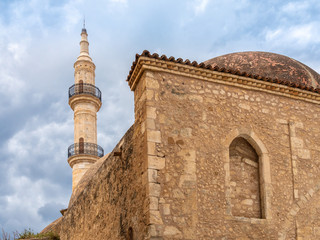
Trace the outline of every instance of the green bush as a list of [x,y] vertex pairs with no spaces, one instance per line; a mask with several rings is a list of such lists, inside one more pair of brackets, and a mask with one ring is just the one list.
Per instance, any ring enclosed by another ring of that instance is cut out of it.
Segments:
[[13,232],[13,239],[11,235],[2,229],[2,235],[0,232],[0,240],[14,240],[35,238],[38,239],[59,240],[61,240],[60,239],[59,235],[53,232],[41,233],[35,233],[29,228],[27,231],[26,229],[21,233],[16,232],[18,231]]
[[60,240],[60,238],[58,234],[52,232],[42,233],[35,234],[31,229],[27,229],[29,230],[24,230],[24,232],[19,234],[18,238],[16,239],[22,239],[37,238],[41,239],[44,238],[51,240]]

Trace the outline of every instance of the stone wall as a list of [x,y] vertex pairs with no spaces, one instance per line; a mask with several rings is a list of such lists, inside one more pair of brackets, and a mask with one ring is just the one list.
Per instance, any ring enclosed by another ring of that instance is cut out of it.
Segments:
[[[135,123],[109,156],[94,172],[87,183],[79,182],[85,188],[71,198],[68,210],[55,229],[60,233],[62,239],[194,239],[242,239],[320,239],[319,223],[320,179],[319,157],[320,135],[320,113],[319,102],[312,93],[291,89],[287,86],[265,85],[263,90],[258,80],[242,79],[239,85],[233,75],[209,70],[204,74],[197,67],[187,66],[182,72],[180,64],[157,62],[151,67],[153,59],[144,59],[145,65],[137,67],[129,83],[135,95]],[[250,81],[257,81],[249,86],[241,83]]]
[[144,204],[146,196],[145,188],[142,184],[141,172],[141,168],[143,164],[143,140],[139,126],[133,125],[106,160],[102,162],[100,167],[89,177],[89,181],[84,184],[80,181],[80,185],[85,187],[79,191],[75,191],[76,196],[72,197],[69,207],[58,225],[51,230],[59,232],[62,240],[83,239],[127,239],[128,234],[133,234],[134,239],[143,239],[147,232],[146,225],[146,215],[144,209]]
[[[155,192],[150,198],[150,209],[149,234],[152,239],[295,239],[300,235],[302,239],[319,239],[317,209],[317,201],[311,200],[317,198],[320,185],[319,153],[320,139],[320,111],[319,104],[299,100],[258,90],[254,88],[234,86],[187,76],[176,72],[145,70],[138,83],[145,87],[145,104],[147,117],[142,123],[147,129],[149,187]],[[256,171],[248,172],[247,181],[235,164],[230,156],[230,145],[236,137],[244,138],[252,147],[258,156],[258,160],[243,159],[243,164],[256,166]],[[256,191],[252,194],[244,194],[241,199],[244,209],[252,209],[253,214],[234,213],[235,198],[233,193],[235,185],[240,184],[238,191],[245,192],[246,183],[248,192]],[[259,185],[257,190],[252,190],[254,185]]]

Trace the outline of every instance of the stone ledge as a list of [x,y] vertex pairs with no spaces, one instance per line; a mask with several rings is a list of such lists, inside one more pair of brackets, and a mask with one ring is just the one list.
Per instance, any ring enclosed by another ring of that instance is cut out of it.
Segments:
[[320,104],[320,98],[319,94],[313,92],[292,87],[276,83],[266,82],[248,77],[239,76],[229,73],[225,73],[212,70],[204,69],[192,66],[182,65],[178,63],[168,62],[163,60],[159,60],[147,57],[141,56],[138,61],[131,76],[128,80],[129,86],[133,92],[137,84],[137,83],[145,70],[159,71],[166,72],[177,75],[200,79],[200,80],[220,83],[226,85],[231,85],[247,89],[257,90],[260,91],[283,96],[291,98],[298,99],[313,103]]

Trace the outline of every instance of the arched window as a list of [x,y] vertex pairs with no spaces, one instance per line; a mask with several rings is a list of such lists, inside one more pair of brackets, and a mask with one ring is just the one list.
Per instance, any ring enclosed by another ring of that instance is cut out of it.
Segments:
[[259,157],[256,151],[252,146],[245,138],[241,137],[236,137],[231,143],[229,147],[230,173],[230,196],[231,212],[233,216],[252,218],[262,218],[263,216],[262,212],[260,180],[260,174]]
[[82,138],[79,138],[79,151],[80,155],[82,153],[84,153],[84,138],[80,137]]

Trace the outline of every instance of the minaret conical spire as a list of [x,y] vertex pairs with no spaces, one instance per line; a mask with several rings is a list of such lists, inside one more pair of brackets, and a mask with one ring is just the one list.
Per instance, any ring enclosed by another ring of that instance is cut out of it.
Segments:
[[81,33],[80,50],[80,54],[77,60],[83,60],[92,61],[91,57],[89,55],[89,43],[87,38],[88,36],[87,31],[85,27],[85,23],[84,21],[83,27]]
[[[92,59],[89,55],[89,47],[88,36],[87,31],[85,27],[85,23],[84,22],[83,27],[80,36],[81,36],[80,47],[80,54],[74,64],[75,72],[81,73],[80,75],[75,74],[75,83],[77,84],[81,79],[84,83],[91,84],[95,85],[95,65],[92,60]],[[82,75],[81,74],[86,74],[86,77]],[[86,65],[88,67],[84,69],[83,69]]]

